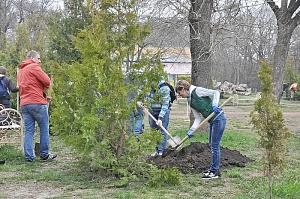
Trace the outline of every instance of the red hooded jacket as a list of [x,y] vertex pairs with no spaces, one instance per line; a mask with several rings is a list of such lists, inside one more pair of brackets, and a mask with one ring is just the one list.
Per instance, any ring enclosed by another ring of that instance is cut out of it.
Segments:
[[39,65],[32,60],[24,60],[19,66],[20,69],[18,73],[18,83],[20,95],[20,105],[23,106],[29,104],[44,104],[46,105],[48,103],[46,97],[45,91],[50,87],[51,82],[49,76],[43,71]]

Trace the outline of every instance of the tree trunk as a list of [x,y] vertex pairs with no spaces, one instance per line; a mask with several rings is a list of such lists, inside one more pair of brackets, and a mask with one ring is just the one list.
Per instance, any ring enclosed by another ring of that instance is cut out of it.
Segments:
[[123,148],[126,132],[126,123],[123,119],[121,122],[122,126],[122,132],[120,136],[118,141],[116,154],[116,158],[119,159],[123,153]]
[[191,7],[189,11],[189,17],[188,17],[190,25],[190,43],[192,62],[192,72],[191,70],[192,77],[192,81],[191,83],[195,85],[200,86],[207,88],[212,88],[211,60],[210,55],[211,57],[211,44],[210,40],[211,32],[211,20],[213,1],[207,0],[196,0],[191,2]]
[[273,69],[273,79],[274,85],[273,92],[277,98],[277,102],[280,103],[284,73],[285,66],[290,44],[290,40],[293,32],[300,22],[300,13],[296,12],[300,6],[300,1],[292,0],[281,0],[281,6],[280,8],[275,4],[274,0],[269,0],[265,2],[267,2],[274,13],[276,17],[277,21],[278,31],[277,35],[277,39],[274,51],[274,61],[272,65]]
[[289,49],[289,41],[290,41],[293,30],[291,30],[291,28],[286,27],[286,24],[281,24],[281,22],[278,22],[278,29],[277,42],[274,51],[274,61],[272,65],[273,69],[273,77],[274,85],[273,92],[277,98],[277,102],[280,103],[283,81],[287,57]]

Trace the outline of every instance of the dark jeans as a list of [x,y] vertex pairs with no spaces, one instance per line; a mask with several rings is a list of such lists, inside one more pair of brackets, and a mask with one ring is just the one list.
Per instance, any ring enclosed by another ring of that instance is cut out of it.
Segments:
[[144,114],[143,109],[139,108],[138,110],[133,112],[130,117],[129,126],[129,128],[130,132],[134,132],[135,135],[138,136],[142,133],[143,129],[143,122]]
[[211,171],[215,171],[219,170],[220,160],[220,142],[222,138],[223,133],[225,129],[227,120],[226,116],[224,113],[219,116],[210,124],[209,143],[209,144],[211,148],[212,156],[212,164],[210,169]]
[[6,108],[10,108],[10,100],[6,99],[2,99],[1,101],[0,99],[0,103]]
[[[162,129],[157,126],[155,121],[149,116],[149,124],[152,129],[159,129],[161,130],[161,134],[163,137],[163,138],[162,142],[159,142],[156,148],[156,151],[160,153],[164,151],[166,148],[167,141],[168,137],[167,133],[165,133]],[[162,121],[162,125],[167,131],[169,122],[170,109],[168,109]],[[152,116],[153,115],[157,120],[160,112],[151,112]]]

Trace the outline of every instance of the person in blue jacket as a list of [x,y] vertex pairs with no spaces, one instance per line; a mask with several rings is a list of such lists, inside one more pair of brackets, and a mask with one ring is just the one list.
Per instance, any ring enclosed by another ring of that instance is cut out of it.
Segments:
[[[137,137],[141,135],[143,133],[144,129],[143,118],[144,120],[144,113],[142,108],[138,106],[135,107],[137,108],[133,110],[130,115],[129,122],[129,131],[134,133]],[[125,85],[134,84],[139,85],[141,84],[140,80],[136,78],[135,73],[131,71],[125,75]],[[139,96],[143,89],[140,85],[136,90],[130,90],[129,94],[128,92],[129,103],[130,103],[136,99],[137,97],[139,101],[143,101],[143,99],[139,99]]]
[[218,107],[220,96],[219,91],[215,90],[208,89],[201,87],[194,86],[185,80],[179,80],[176,84],[176,91],[180,96],[184,98],[188,98],[191,109],[193,114],[195,118],[194,122],[187,133],[187,137],[191,138],[195,135],[192,133],[198,125],[202,122],[202,118],[206,118],[212,113],[216,113],[208,122],[210,123],[209,140],[209,145],[211,149],[212,157],[212,163],[209,169],[203,172],[202,179],[210,179],[219,178],[221,175],[219,170],[220,160],[220,144],[224,130],[225,130],[227,120],[225,115],[223,111]]
[[163,79],[158,82],[158,83],[151,91],[146,97],[147,101],[149,102],[150,108],[149,112],[155,117],[157,121],[154,121],[149,115],[149,124],[152,129],[156,129],[160,130],[161,134],[163,137],[162,141],[157,143],[157,145],[155,151],[151,156],[161,156],[166,148],[168,136],[160,127],[162,125],[167,131],[169,123],[170,109],[172,105],[170,93],[170,88],[166,85],[163,83],[167,82]]
[[2,80],[4,81],[7,88],[7,91],[5,96],[4,97],[0,97],[0,105],[1,103],[4,107],[5,108],[10,108],[10,92],[18,92],[19,90],[20,89],[16,86],[15,85],[10,78],[6,76],[6,71],[7,71],[5,67],[4,66],[0,66],[0,81]]

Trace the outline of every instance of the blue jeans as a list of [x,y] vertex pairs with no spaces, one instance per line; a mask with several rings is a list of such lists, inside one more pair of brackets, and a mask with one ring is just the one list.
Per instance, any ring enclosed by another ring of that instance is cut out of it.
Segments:
[[[161,133],[161,134],[163,137],[163,138],[162,142],[158,142],[156,149],[156,150],[158,153],[162,153],[166,148],[167,141],[168,137],[167,133],[164,132],[161,128],[157,126],[155,121],[149,116],[149,124],[152,129],[160,129]],[[168,129],[169,121],[170,109],[168,109],[162,121],[162,123],[163,127],[167,130]],[[149,112],[157,119],[158,119],[159,113],[161,112]]]
[[10,100],[6,99],[2,99],[1,102],[2,105],[6,108],[10,108]]
[[49,147],[50,143],[49,136],[49,120],[48,109],[47,105],[37,104],[30,104],[22,106],[21,107],[22,115],[23,115],[25,131],[24,144],[24,152],[26,159],[31,160],[35,158],[33,151],[33,142],[35,130],[35,121],[36,121],[39,127],[40,131],[40,156],[43,157],[48,155],[49,153]]
[[209,146],[211,147],[212,157],[212,164],[210,168],[210,170],[214,172],[219,170],[220,160],[220,142],[222,138],[223,133],[225,129],[227,120],[226,115],[223,113],[214,120],[210,125],[209,142]]
[[130,115],[130,119],[129,128],[130,132],[134,132],[135,135],[138,136],[142,133],[143,122],[144,114],[143,110],[144,109],[140,108],[136,111],[132,112],[131,117]]

